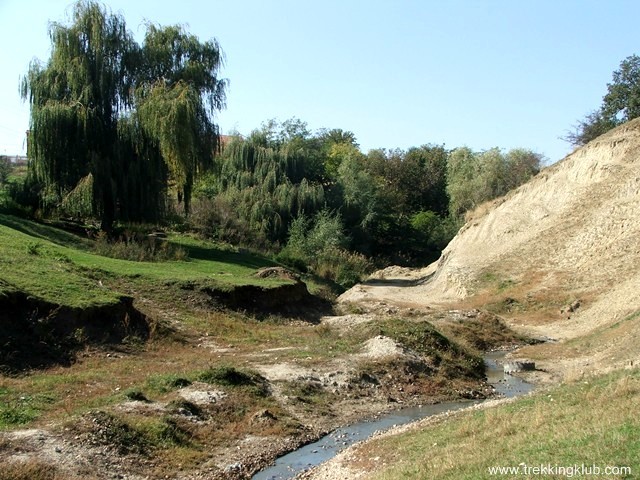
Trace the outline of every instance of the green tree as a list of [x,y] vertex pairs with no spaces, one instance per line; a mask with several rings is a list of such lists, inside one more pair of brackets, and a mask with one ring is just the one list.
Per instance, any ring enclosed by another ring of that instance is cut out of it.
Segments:
[[602,111],[605,118],[614,119],[621,123],[631,120],[640,116],[640,57],[636,55],[631,55],[622,61],[619,69],[614,72],[612,82],[607,85],[608,92],[603,99]]
[[5,156],[0,156],[0,186],[3,186],[7,182],[11,168],[11,163],[9,157]]
[[622,61],[618,70],[614,71],[611,83],[607,84],[607,92],[603,98],[600,108],[590,113],[574,127],[574,130],[566,135],[565,139],[576,146],[584,145],[600,135],[621,124],[640,116],[640,56],[632,55]]
[[179,27],[158,27],[148,24],[144,44],[139,46],[128,31],[123,17],[92,1],[80,1],[74,5],[69,26],[54,22],[50,27],[51,56],[46,64],[33,61],[21,84],[21,96],[31,104],[31,114],[28,153],[32,161],[32,175],[60,200],[90,178],[93,214],[100,217],[103,230],[110,230],[115,220],[155,220],[162,214],[165,195],[170,180],[176,183],[179,197],[184,198],[186,213],[195,174],[209,166],[218,137],[218,130],[212,120],[214,112],[224,106],[225,81],[217,77],[222,63],[222,52],[215,41],[202,43]]
[[482,152],[474,152],[466,147],[455,149],[449,156],[447,168],[447,189],[450,199],[449,207],[451,216],[455,218],[484,202],[503,195],[512,189],[526,182],[539,171],[543,159],[542,155],[523,149],[514,149],[504,154],[500,149],[495,148]]
[[461,147],[452,151],[449,157],[447,167],[447,192],[450,199],[449,208],[451,215],[455,217],[462,215],[464,212],[474,207],[478,202],[477,192],[479,188],[478,184],[478,180],[480,168],[478,157],[469,147]]
[[215,175],[204,176],[197,189],[201,204],[211,204],[211,200],[217,200],[204,213],[198,204],[197,222],[208,225],[212,225],[211,217],[226,218],[224,222],[233,226],[234,231],[218,230],[217,235],[226,241],[238,241],[259,246],[285,242],[291,220],[301,214],[312,215],[324,206],[325,199],[323,186],[315,180],[315,161],[307,161],[309,152],[313,155],[313,150],[297,142],[301,139],[296,137],[285,143],[265,141],[276,136],[264,128],[251,134],[248,139],[237,138],[227,146],[217,162]]

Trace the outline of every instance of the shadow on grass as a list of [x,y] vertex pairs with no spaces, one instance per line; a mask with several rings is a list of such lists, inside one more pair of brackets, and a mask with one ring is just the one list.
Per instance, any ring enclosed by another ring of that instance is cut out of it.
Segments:
[[176,244],[187,250],[190,259],[195,259],[216,262],[233,264],[252,269],[258,269],[266,267],[275,266],[275,263],[263,257],[234,252],[227,251],[210,247],[205,247],[189,245]]
[[76,234],[68,232],[64,230],[18,217],[8,215],[4,214],[0,214],[0,224],[16,230],[27,235],[50,241],[59,245],[66,246],[70,246],[85,250],[88,248],[88,240],[81,237]]

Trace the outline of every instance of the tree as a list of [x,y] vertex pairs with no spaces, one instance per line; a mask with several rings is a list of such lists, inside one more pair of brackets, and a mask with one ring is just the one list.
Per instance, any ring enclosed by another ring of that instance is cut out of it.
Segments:
[[607,84],[607,92],[599,109],[590,113],[574,127],[574,131],[568,133],[564,139],[576,146],[584,145],[602,134],[623,123],[640,116],[640,56],[632,55],[622,61],[618,70],[614,71],[611,83]]
[[478,202],[476,196],[478,189],[479,165],[478,156],[469,147],[461,147],[452,151],[449,157],[447,165],[447,192],[450,199],[449,207],[450,213],[453,217],[457,217],[461,215],[466,211],[474,207]]
[[543,157],[539,154],[523,149],[514,149],[504,154],[500,149],[496,148],[477,153],[466,147],[462,147],[455,150],[450,154],[447,167],[447,189],[450,199],[450,213],[453,218],[458,217],[482,203],[505,194],[514,188],[524,183],[539,172]]
[[47,63],[33,62],[21,84],[21,96],[31,104],[31,114],[28,153],[32,161],[32,174],[60,199],[90,178],[93,214],[101,219],[102,229],[109,231],[116,220],[154,221],[163,213],[165,194],[171,179],[177,186],[179,199],[184,199],[187,214],[194,176],[211,165],[212,156],[219,137],[212,115],[224,106],[226,82],[217,77],[223,60],[221,49],[215,41],[201,43],[195,36],[187,34],[181,27],[157,27],[149,24],[143,45],[138,45],[128,31],[123,17],[92,1],[80,1],[74,5],[70,25],[55,23],[50,26],[51,56]]
[[11,168],[11,162],[8,156],[0,156],[0,186],[3,186],[7,182]]
[[615,119],[620,124],[640,116],[640,58],[636,55],[631,55],[621,62],[619,70],[613,72],[613,81],[607,85],[608,92],[603,99],[602,112],[604,117],[608,119]]

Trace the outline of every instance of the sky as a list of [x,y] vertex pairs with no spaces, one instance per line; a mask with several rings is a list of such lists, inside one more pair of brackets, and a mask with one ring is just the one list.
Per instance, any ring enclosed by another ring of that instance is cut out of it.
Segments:
[[[216,38],[227,56],[221,76],[228,79],[227,108],[215,118],[223,133],[239,132],[246,135],[269,119],[286,120],[294,117],[306,122],[311,130],[339,128],[353,132],[364,153],[373,148],[404,149],[431,143],[451,148],[466,146],[474,150],[527,148],[545,156],[552,164],[573,150],[562,138],[589,112],[599,107],[613,73],[625,58],[638,52],[640,4],[637,0],[279,0],[135,0],[105,0],[109,8],[124,15],[128,28],[141,43],[147,21],[162,25],[181,24],[203,41]],[[19,97],[18,84],[34,57],[46,62],[50,55],[49,21],[67,23],[72,2],[65,0],[0,0],[0,155],[25,154],[25,133],[29,125],[29,107]]]

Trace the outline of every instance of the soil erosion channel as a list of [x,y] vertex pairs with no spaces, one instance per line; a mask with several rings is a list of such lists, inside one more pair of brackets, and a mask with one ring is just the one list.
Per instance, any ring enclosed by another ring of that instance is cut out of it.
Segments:
[[[376,418],[363,421],[338,429],[315,442],[307,445],[277,459],[274,465],[254,475],[252,480],[281,480],[290,479],[312,467],[330,459],[342,450],[357,442],[365,440],[377,432],[435,415],[465,408],[481,402],[483,400],[457,400],[422,406],[405,408],[382,415]],[[533,385],[515,376],[504,374],[503,363],[506,351],[497,351],[484,354],[484,360],[486,368],[487,382],[495,388],[495,394],[509,398],[528,393],[533,389]]]

